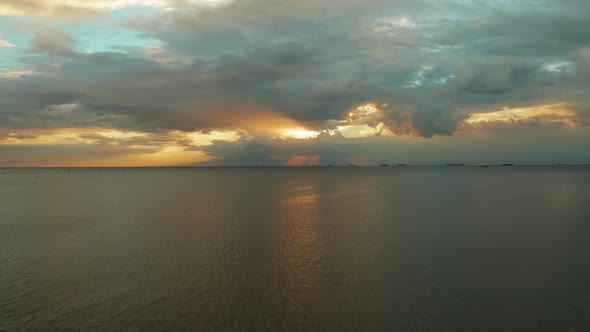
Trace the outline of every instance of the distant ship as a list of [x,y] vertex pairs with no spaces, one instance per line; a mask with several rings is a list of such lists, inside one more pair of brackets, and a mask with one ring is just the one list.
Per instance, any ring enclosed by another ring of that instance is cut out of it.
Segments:
[[380,167],[387,167],[390,165],[388,164],[380,164]]
[[446,164],[446,166],[465,166],[465,164],[461,163],[450,163]]

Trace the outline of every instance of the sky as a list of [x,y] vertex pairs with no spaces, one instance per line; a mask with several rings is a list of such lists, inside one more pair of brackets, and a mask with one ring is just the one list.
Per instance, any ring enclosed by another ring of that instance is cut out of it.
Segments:
[[474,163],[590,163],[590,1],[586,0],[282,0],[1,0],[0,5],[0,167],[99,166],[236,166],[267,165],[278,166],[407,164]]

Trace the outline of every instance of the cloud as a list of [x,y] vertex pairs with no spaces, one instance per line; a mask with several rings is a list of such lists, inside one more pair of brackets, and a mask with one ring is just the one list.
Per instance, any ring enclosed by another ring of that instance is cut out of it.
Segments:
[[149,166],[160,166],[184,164],[190,162],[204,162],[214,158],[196,150],[188,152],[188,148],[196,144],[203,146],[209,145],[214,139],[233,139],[231,135],[224,133],[214,133],[207,135],[196,134],[190,135],[178,132],[173,132],[154,134],[148,134],[136,132],[124,132],[97,128],[93,129],[63,128],[59,129],[26,131],[15,132],[13,128],[0,128],[0,150],[3,154],[0,158],[0,164],[4,166]]
[[24,77],[36,75],[37,73],[33,71],[24,69],[11,69],[7,70],[1,70],[0,73],[0,78],[22,78]]
[[[110,51],[85,52],[93,41],[90,35],[79,35],[75,24],[36,19],[25,29],[21,20],[15,29],[30,35],[28,48],[19,48],[14,67],[0,70],[0,124],[21,130],[72,128],[106,128],[150,134],[236,132],[241,138],[239,142],[214,144],[202,152],[231,159],[234,147],[254,156],[265,153],[267,159],[286,149],[298,150],[297,156],[316,156],[326,152],[310,148],[316,140],[283,142],[279,138],[289,132],[307,133],[308,138],[327,130],[340,130],[342,142],[329,142],[343,151],[342,160],[350,158],[358,137],[378,135],[380,143],[401,136],[413,139],[447,136],[504,135],[517,131],[552,134],[560,130],[581,131],[590,124],[590,42],[586,14],[590,9],[588,1],[572,0],[565,4],[549,0],[501,1],[418,0],[366,1],[355,0],[311,1],[240,0],[212,3],[189,1],[3,1],[0,10],[26,16],[49,15],[55,18],[74,12],[103,14],[101,18],[122,29],[131,29],[138,40],[147,41],[140,46],[123,45]],[[140,5],[155,9],[115,19],[108,11]],[[537,113],[546,105],[564,105],[561,112]],[[372,104],[378,111],[366,115],[358,109]],[[505,110],[518,110],[518,119],[509,118]],[[103,138],[92,141],[100,146],[109,140]]]
[[590,163],[590,157],[586,152],[586,142],[590,137],[590,131],[584,130],[576,132],[558,131],[549,136],[539,132],[507,132],[500,136],[451,136],[426,139],[414,139],[399,137],[368,137],[348,139],[339,135],[331,137],[322,136],[311,140],[295,140],[287,141],[262,139],[218,142],[209,146],[194,148],[209,155],[223,157],[202,163],[194,163],[190,165],[203,165],[222,166],[235,165],[252,166],[256,165],[269,166],[285,166],[291,161],[302,161],[301,166],[310,165],[311,157],[317,156],[317,165],[337,165],[344,166],[353,163],[360,165],[375,166],[384,163],[394,165],[400,163],[416,165],[438,165],[448,163],[461,162],[471,164],[490,164],[507,162],[518,163]]
[[43,53],[53,55],[71,56],[76,54],[74,50],[76,43],[75,39],[71,34],[59,29],[49,28],[44,28],[39,30],[38,30],[30,41],[30,51],[38,53]]
[[227,4],[230,0],[86,0],[82,1],[74,0],[3,0],[0,4],[0,16],[32,16],[55,17],[66,17],[75,18],[75,16],[80,16],[87,17],[99,15],[103,15],[105,11],[118,10],[130,7],[147,7],[165,10],[169,10],[188,5],[206,7],[217,7]]
[[0,48],[12,48],[16,47],[15,45],[5,40],[1,39],[0,40]]

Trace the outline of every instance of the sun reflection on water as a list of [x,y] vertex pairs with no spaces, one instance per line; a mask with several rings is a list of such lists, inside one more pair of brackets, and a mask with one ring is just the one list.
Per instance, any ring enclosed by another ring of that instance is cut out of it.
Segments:
[[276,261],[275,274],[272,285],[273,300],[277,313],[299,312],[300,314],[286,317],[276,317],[272,321],[278,329],[282,326],[297,326],[302,329],[309,329],[308,322],[317,320],[312,317],[320,313],[316,310],[309,308],[302,310],[290,310],[301,307],[305,303],[317,303],[319,299],[319,281],[324,253],[323,239],[319,225],[321,211],[319,189],[315,180],[287,184],[282,191],[279,199],[275,203],[275,211],[278,215],[279,222],[276,239]]

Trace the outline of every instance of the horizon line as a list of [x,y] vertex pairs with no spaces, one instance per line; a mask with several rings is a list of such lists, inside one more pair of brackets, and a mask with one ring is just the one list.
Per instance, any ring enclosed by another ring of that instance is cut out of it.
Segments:
[[347,164],[349,165],[341,164],[289,166],[285,165],[197,165],[188,166],[184,165],[170,166],[0,166],[0,169],[139,169],[162,168],[252,168],[331,168],[335,167],[342,168],[353,168],[357,167],[366,168],[385,168],[422,167],[507,167],[530,166],[590,166],[590,163],[488,163],[477,164],[453,163],[445,163],[443,164],[381,164],[369,165]]

